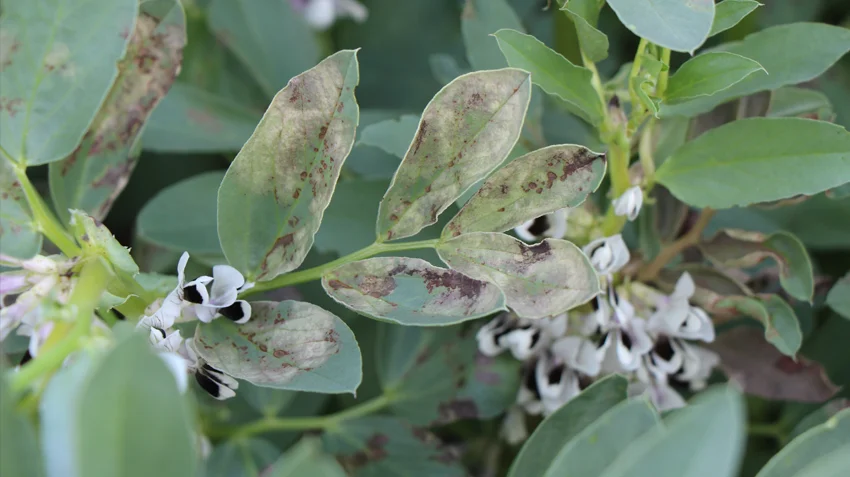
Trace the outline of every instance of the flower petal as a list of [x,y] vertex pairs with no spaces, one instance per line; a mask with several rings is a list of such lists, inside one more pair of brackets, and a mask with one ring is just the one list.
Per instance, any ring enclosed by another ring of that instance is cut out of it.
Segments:
[[213,267],[213,280],[210,292],[210,304],[219,307],[225,307],[233,304],[237,297],[238,291],[245,283],[243,275],[236,269],[228,265],[217,265]]
[[178,388],[181,393],[185,393],[188,386],[188,372],[186,362],[182,357],[177,354],[169,352],[161,352],[157,354],[164,362],[175,378]]
[[218,313],[237,324],[242,324],[248,322],[251,316],[251,306],[246,300],[238,300],[226,307],[217,309]]
[[536,219],[532,219],[525,222],[518,227],[514,228],[514,232],[517,236],[517,237],[526,242],[534,242],[538,239],[530,232],[530,228],[534,225]]
[[180,258],[178,262],[177,270],[178,282],[178,288],[183,288],[185,277],[185,269],[189,259],[189,253],[184,251]]

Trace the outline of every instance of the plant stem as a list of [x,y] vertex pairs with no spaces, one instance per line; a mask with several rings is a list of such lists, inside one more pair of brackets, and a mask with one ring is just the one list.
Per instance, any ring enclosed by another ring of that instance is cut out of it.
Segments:
[[39,230],[68,257],[74,257],[80,254],[81,250],[70,235],[55,217],[27,177],[26,172],[26,167],[13,162],[12,165],[19,183],[26,197]]
[[643,57],[643,53],[648,45],[648,41],[642,38],[639,43],[630,72],[628,83],[628,87],[632,106],[632,116],[634,117],[644,114],[644,109],[634,88],[632,79],[637,77],[640,73]]
[[268,281],[259,283],[242,293],[239,297],[244,297],[256,293],[319,279],[328,272],[348,263],[368,258],[381,253],[428,248],[434,248],[440,240],[438,239],[397,243],[376,243],[327,263],[319,266],[287,274]]
[[668,82],[669,74],[670,61],[671,51],[669,48],[662,48],[660,60],[667,66],[667,70],[663,70],[660,72],[656,87],[656,96],[662,99],[666,90]]
[[655,279],[660,271],[671,261],[683,251],[688,248],[699,243],[702,233],[715,214],[714,210],[710,208],[706,208],[701,211],[699,218],[695,224],[686,234],[663,249],[654,260],[641,271],[638,276],[639,280],[645,282]]
[[655,118],[650,118],[647,124],[641,132],[639,146],[639,159],[643,170],[644,184],[645,190],[650,191],[654,182],[655,168],[653,137],[653,132],[656,122]]

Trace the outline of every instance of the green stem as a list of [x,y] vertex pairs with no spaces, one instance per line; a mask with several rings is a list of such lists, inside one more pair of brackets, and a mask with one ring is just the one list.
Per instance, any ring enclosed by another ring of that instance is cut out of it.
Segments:
[[81,250],[70,235],[55,217],[27,177],[26,172],[26,167],[16,163],[12,163],[18,182],[20,183],[28,202],[40,231],[68,257],[74,257],[80,254]]
[[636,109],[642,109],[641,103],[634,89],[632,79],[637,77],[640,73],[642,64],[643,54],[648,44],[647,40],[642,38],[637,49],[629,76],[628,87],[630,94],[630,98],[633,110],[632,114],[634,117]]
[[[45,346],[35,359],[25,365],[15,374],[11,378],[10,386],[14,393],[24,389],[41,376],[58,368],[68,355],[77,349],[82,338],[87,335],[91,327],[93,313],[110,276],[109,270],[99,257],[86,263],[82,269],[67,306],[77,311],[75,324],[64,338],[53,346]],[[57,327],[53,333],[59,332],[61,328]]]
[[283,275],[272,280],[259,283],[242,293],[239,297],[244,297],[252,294],[306,282],[318,279],[332,270],[348,263],[368,258],[381,253],[410,250],[429,248],[434,248],[440,240],[438,239],[397,243],[374,243],[369,246],[319,266]]
[[656,88],[656,96],[662,99],[666,90],[668,82],[669,74],[670,61],[671,51],[669,48],[661,48],[661,55],[660,59],[667,66],[667,70],[663,70],[659,75]]
[[653,151],[653,132],[656,122],[655,118],[650,118],[647,124],[644,128],[641,133],[639,145],[639,158],[643,171],[645,190],[650,191],[654,182],[655,168],[655,161]]

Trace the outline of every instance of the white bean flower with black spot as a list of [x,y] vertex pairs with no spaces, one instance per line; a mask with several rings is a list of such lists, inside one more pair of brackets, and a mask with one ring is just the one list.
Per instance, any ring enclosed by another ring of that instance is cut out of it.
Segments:
[[642,189],[638,186],[633,186],[625,191],[621,196],[613,200],[612,204],[614,208],[614,213],[618,216],[623,216],[627,217],[629,221],[634,221],[639,215],[643,202],[643,194]]
[[648,325],[650,331],[668,336],[707,342],[713,342],[715,338],[715,332],[713,324],[708,314],[701,308],[693,306],[689,302],[695,291],[695,285],[690,275],[686,272],[679,277],[673,293],[669,296],[658,296],[656,305],[656,311],[650,316]]
[[630,261],[630,253],[621,235],[618,234],[613,236],[601,238],[588,243],[583,249],[584,254],[589,258],[592,265],[597,272],[604,277],[608,277],[620,270]]
[[567,231],[567,220],[570,210],[568,207],[527,221],[514,229],[515,234],[524,241],[531,243],[536,242],[546,237],[560,239],[566,235]]

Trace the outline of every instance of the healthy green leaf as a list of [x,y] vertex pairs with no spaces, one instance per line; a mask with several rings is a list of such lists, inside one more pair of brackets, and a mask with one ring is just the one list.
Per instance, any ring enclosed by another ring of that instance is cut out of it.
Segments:
[[473,279],[454,271],[436,267],[423,260],[413,258],[383,257],[348,263],[322,276],[322,286],[329,296],[341,304],[361,314],[372,318],[410,326],[444,326],[482,317],[505,309],[505,297],[499,288],[492,284]]
[[3,97],[0,103],[0,148],[16,162],[34,165],[49,163],[66,157],[76,148],[103,101],[105,95],[118,74],[118,61],[122,58],[137,15],[139,0],[46,0],[38,3],[22,1],[4,3],[0,31],[0,82],[3,86]]
[[320,57],[320,48],[317,38],[300,15],[293,11],[290,2],[271,0],[212,0],[207,10],[209,25],[218,38],[226,44],[244,64],[259,84],[268,97],[274,96],[291,78],[312,67]]
[[684,63],[669,79],[669,83],[665,95],[665,101],[671,104],[702,96],[709,96],[726,89],[739,82],[754,72],[763,71],[761,65],[750,59],[733,53],[723,52],[709,52],[697,56]]
[[12,477],[39,477],[45,475],[41,456],[36,439],[36,434],[34,428],[25,415],[18,414],[15,408],[17,400],[10,391],[6,383],[6,370],[3,366],[4,376],[0,377],[0,431],[0,475]]
[[682,52],[692,52],[703,44],[710,32],[715,12],[714,0],[692,0],[685,2],[678,0],[608,0],[607,2],[615,12],[623,24],[635,34],[663,47]]
[[600,477],[731,477],[736,476],[744,445],[745,431],[745,411],[742,397],[732,387],[716,387],[699,395],[685,408],[675,413],[661,425],[652,429],[626,449],[606,470]]
[[843,459],[843,467],[835,467],[836,470],[847,471],[850,460],[850,410],[846,409],[831,418],[825,423],[806,432],[785,447],[767,463],[757,475],[757,477],[837,477],[845,474],[826,472],[827,463],[839,457]]
[[104,225],[92,217],[81,211],[72,210],[70,222],[74,235],[88,256],[99,255],[105,258],[114,267],[132,276],[138,273],[139,269],[132,257],[128,249],[121,245]]
[[404,157],[409,145],[409,138],[415,135],[418,127],[419,121],[418,117],[411,115],[404,115],[396,119],[392,119],[379,122],[368,126],[363,129],[357,142],[358,147],[361,145],[377,147],[388,153],[400,158]]
[[600,292],[599,279],[588,259],[578,247],[564,240],[548,239],[534,245],[528,245],[508,235],[497,233],[476,232],[462,235],[442,243],[437,248],[440,258],[452,268],[475,279],[492,282],[501,288],[507,298],[507,303],[519,316],[529,318],[540,318],[559,314],[588,301]]
[[456,78],[471,71],[467,68],[461,67],[456,59],[451,55],[443,53],[429,55],[429,64],[433,77],[442,85],[447,84]]
[[626,400],[628,383],[621,375],[611,375],[597,381],[544,420],[526,441],[512,464],[507,477],[521,477],[537,475],[543,475],[562,448],[579,435],[613,407]]
[[827,296],[826,303],[829,306],[837,313],[845,318],[850,319],[850,273],[848,273],[834,285]]
[[81,209],[100,220],[104,219],[118,196],[124,189],[135,166],[140,150],[137,140],[150,113],[165,95],[179,72],[182,49],[186,41],[186,30],[183,9],[177,0],[154,0],[141,3],[141,11],[128,44],[126,54],[119,64],[120,73],[77,149],[63,160],[50,164],[49,175],[51,196],[60,219],[66,223],[70,218],[68,209]]
[[850,197],[850,183],[849,183],[830,189],[826,191],[825,195],[831,199],[837,200],[838,199],[845,199]]
[[[811,195],[850,181],[850,134],[842,127],[824,122],[793,118],[751,118],[734,122],[709,131],[678,149],[657,171],[656,179],[670,190],[676,197],[690,205],[720,209],[782,199],[800,194]],[[752,138],[772,138],[768,141],[756,141]]]
[[710,37],[736,26],[746,16],[762,4],[754,0],[724,0],[715,5],[715,14],[711,29],[708,36]]
[[346,477],[345,471],[335,459],[323,451],[321,441],[314,437],[305,437],[285,453],[267,470],[263,473],[263,477]]
[[814,275],[811,262],[804,245],[792,234],[785,232],[779,232],[769,235],[737,229],[725,229],[709,240],[700,244],[701,249],[708,259],[722,267],[745,268],[753,267],[768,258],[775,260],[780,268],[780,280],[783,288],[793,297],[799,300],[811,302],[814,292]]
[[520,20],[506,0],[466,0],[461,17],[461,27],[467,59],[473,70],[495,69],[507,66],[506,62],[492,34],[503,28],[524,31]]
[[597,62],[604,60],[608,55],[609,42],[607,36],[596,28],[600,11],[605,4],[605,0],[569,0],[568,3],[561,8],[573,22],[575,26],[582,52],[590,61]]
[[256,438],[246,438],[248,439],[229,440],[214,448],[206,460],[204,477],[255,477],[257,469],[263,469],[272,464],[280,455],[280,451],[271,443],[265,440]]
[[22,187],[16,176],[14,169],[16,167],[8,158],[0,158],[0,248],[3,254],[17,258],[24,259],[32,258],[41,250],[42,236],[33,217]]
[[239,387],[237,395],[245,401],[262,416],[277,416],[285,409],[289,407],[297,396],[297,392],[257,386],[247,382],[242,382]]
[[342,320],[319,307],[309,303],[293,301],[277,302],[253,302],[251,320],[239,326],[228,320],[222,319],[197,326],[195,338],[199,355],[213,366],[236,378],[243,379],[259,386],[302,391],[328,393],[353,393],[359,385],[362,377],[360,351],[354,336]]
[[827,96],[817,90],[787,86],[773,92],[767,116],[772,117],[802,117],[827,121],[831,121],[835,116],[832,106]]
[[509,29],[503,29],[494,33],[500,48],[510,66],[526,70],[531,73],[533,83],[541,87],[544,91],[565,101],[570,107],[570,111],[578,115],[593,125],[600,124],[604,116],[604,107],[591,83],[592,73],[588,69],[574,65],[561,55],[548,47],[534,37]]
[[798,320],[793,310],[786,302],[776,295],[769,295],[763,299],[740,296],[728,296],[718,301],[714,306],[719,310],[735,310],[742,314],[756,319],[764,325],[764,336],[766,340],[774,345],[779,351],[788,356],[795,357],[802,343],[802,334]]
[[311,247],[325,209],[329,203],[342,166],[353,145],[359,114],[354,92],[359,76],[356,50],[343,50],[329,57],[313,68],[294,78],[276,96],[254,133],[232,163],[222,182],[218,197],[218,233],[222,248],[230,264],[245,274],[249,280],[267,280],[298,267]]
[[425,108],[415,136],[380,205],[377,229],[378,240],[392,240],[412,236],[428,225],[435,223],[438,215],[451,205],[465,190],[484,177],[505,159],[518,139],[529,102],[531,85],[528,72],[507,68],[499,70],[474,72],[456,79],[442,89]]
[[712,96],[699,98],[676,105],[667,105],[659,112],[663,116],[679,115],[692,116],[709,111],[728,100],[767,90],[773,90],[783,86],[796,84],[808,81],[820,75],[850,50],[850,29],[819,23],[793,23],[771,27],[747,36],[743,41],[726,45],[724,51],[737,54],[758,62],[766,72],[756,72],[737,84]]
[[472,232],[504,232],[528,220],[562,208],[579,206],[598,187],[605,175],[606,163],[605,155],[593,152],[581,146],[560,145],[547,147],[521,156],[492,174],[478,191],[444,229],[442,235],[446,238]]
[[584,429],[567,443],[558,453],[543,476],[551,477],[568,475],[572,477],[599,477],[629,445],[639,440],[651,429],[660,427],[660,420],[652,404],[648,400],[636,399],[622,402],[615,406]]
[[315,237],[315,249],[322,252],[334,252],[340,255],[349,254],[368,246],[373,243],[375,238],[374,221],[377,214],[379,204],[389,184],[389,180],[367,180],[356,179],[340,181],[337,185],[331,202],[324,214],[322,223]]

